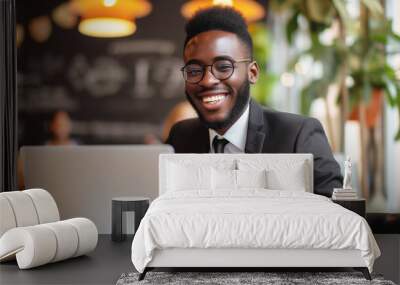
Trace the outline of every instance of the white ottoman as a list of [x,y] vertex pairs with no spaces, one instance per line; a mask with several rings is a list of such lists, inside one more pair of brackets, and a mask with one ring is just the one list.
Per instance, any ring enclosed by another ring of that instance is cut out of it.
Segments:
[[42,265],[48,263],[55,262],[69,258],[83,255],[95,249],[98,239],[98,234],[97,229],[94,223],[88,219],[84,218],[77,218],[61,221],[59,221],[59,213],[55,202],[51,195],[46,191],[42,189],[30,189],[32,190],[7,192],[0,193],[0,261],[10,260],[16,258],[18,265],[20,269],[26,269]]

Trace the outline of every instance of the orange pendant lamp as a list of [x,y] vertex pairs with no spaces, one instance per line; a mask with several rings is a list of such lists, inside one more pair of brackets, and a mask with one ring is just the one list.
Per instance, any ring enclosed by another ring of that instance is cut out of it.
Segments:
[[211,7],[216,5],[223,6],[232,7],[242,13],[247,22],[254,22],[261,19],[265,16],[265,11],[262,5],[257,2],[253,0],[191,0],[186,3],[182,6],[181,11],[182,15],[186,18],[190,18],[199,10]]
[[137,18],[146,16],[151,12],[152,6],[147,0],[71,0],[72,9],[81,16],[81,20],[79,24],[78,29],[81,33],[89,36],[96,37],[110,38],[121,37],[132,35],[136,30],[136,25],[134,20]]

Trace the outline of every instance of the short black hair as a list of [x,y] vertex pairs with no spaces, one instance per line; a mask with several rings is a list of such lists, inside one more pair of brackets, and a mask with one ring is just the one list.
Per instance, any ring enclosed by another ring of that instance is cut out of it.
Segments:
[[184,47],[185,48],[190,39],[203,32],[214,30],[220,30],[230,32],[236,34],[239,38],[247,47],[251,58],[253,54],[253,43],[249,33],[247,23],[241,13],[234,9],[229,7],[215,6],[210,8],[199,10],[185,25],[186,37]]

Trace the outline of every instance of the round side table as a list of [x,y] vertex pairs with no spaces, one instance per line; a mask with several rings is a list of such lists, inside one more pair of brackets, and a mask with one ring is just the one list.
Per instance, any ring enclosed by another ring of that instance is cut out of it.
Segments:
[[126,239],[126,234],[122,234],[122,218],[123,212],[130,211],[135,211],[135,232],[137,231],[138,227],[148,208],[150,203],[150,198],[144,197],[136,197],[118,197],[112,198],[112,241],[122,241]]

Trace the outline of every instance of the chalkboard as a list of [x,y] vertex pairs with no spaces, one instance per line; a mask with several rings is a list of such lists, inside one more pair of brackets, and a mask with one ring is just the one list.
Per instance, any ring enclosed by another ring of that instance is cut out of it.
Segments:
[[149,16],[136,20],[137,32],[130,37],[115,39],[104,39],[88,37],[79,33],[76,29],[62,29],[52,21],[52,33],[48,40],[42,43],[35,42],[29,35],[28,28],[30,21],[36,17],[46,15],[50,16],[53,8],[64,1],[33,1],[35,5],[26,4],[27,1],[17,1],[17,22],[24,26],[25,34],[24,40],[18,51],[18,98],[19,120],[19,145],[42,144],[49,138],[48,123],[53,113],[58,110],[68,111],[73,121],[73,137],[84,144],[105,144],[142,143],[146,134],[160,135],[163,121],[173,106],[184,99],[184,84],[180,70],[182,63],[182,47],[184,39],[184,20],[180,14],[180,7],[186,1],[151,1],[154,9]]

